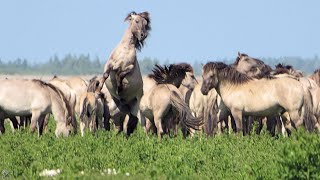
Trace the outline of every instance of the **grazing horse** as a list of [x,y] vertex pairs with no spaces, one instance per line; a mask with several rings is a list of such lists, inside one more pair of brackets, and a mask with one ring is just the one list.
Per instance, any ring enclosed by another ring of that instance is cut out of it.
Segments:
[[[280,115],[285,112],[288,112],[291,120],[295,127],[303,123],[303,121],[310,121],[311,107],[310,102],[308,102],[305,96],[303,87],[300,82],[293,78],[288,77],[274,78],[263,78],[259,80],[255,80],[244,74],[239,72],[233,67],[220,62],[208,62],[203,68],[202,76],[203,80],[201,91],[204,95],[208,94],[210,89],[215,88],[224,103],[231,112],[236,124],[237,132],[243,131],[242,121],[244,116],[269,117],[276,115]],[[301,115],[302,105],[306,106],[303,116]]]
[[[61,91],[52,85],[39,80],[0,80],[0,110],[1,114],[5,114],[9,116],[27,116],[32,115],[31,122],[31,131],[34,132],[36,128],[37,122],[39,129],[39,135],[43,134],[42,133],[43,125],[44,118],[47,113],[52,113],[57,124],[56,128],[55,133],[57,137],[61,135],[68,136],[70,131],[68,126],[72,121],[70,105],[63,95]],[[3,117],[0,117],[0,121],[3,121]]]
[[[186,69],[182,66],[172,64],[168,67],[166,66],[162,67],[158,65],[153,69],[153,74],[147,76],[155,82],[153,86],[147,91],[146,91],[141,100],[140,106],[140,110],[142,117],[147,117],[150,123],[150,126],[154,132],[156,131],[159,139],[161,139],[162,135],[169,133],[169,135],[172,130],[176,135],[178,126],[181,122],[183,132],[186,137],[187,133],[193,130],[198,130],[200,125],[201,125],[201,121],[193,117],[191,112],[187,104],[185,103],[183,95],[180,93],[178,89],[185,77],[186,73]],[[149,127],[145,127],[146,131],[149,132]]]
[[136,50],[141,50],[142,46],[143,48],[144,41],[148,36],[148,32],[151,30],[150,23],[149,13],[147,12],[138,13],[132,12],[125,19],[125,21],[129,21],[130,24],[124,35],[122,39],[115,49],[112,52],[105,66],[103,78],[98,89],[101,90],[104,82],[113,99],[117,106],[124,106],[128,107],[128,112],[124,113],[129,114],[129,118],[128,125],[126,133],[127,137],[133,132],[137,125],[138,121],[137,117],[139,108],[140,100],[143,94],[143,83],[141,74],[136,54]]

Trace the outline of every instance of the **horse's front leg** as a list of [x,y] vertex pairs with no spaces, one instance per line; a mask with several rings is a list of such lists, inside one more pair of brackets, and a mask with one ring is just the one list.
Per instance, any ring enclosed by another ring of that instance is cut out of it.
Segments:
[[101,91],[106,80],[106,78],[107,80],[113,67],[111,64],[107,64],[106,67],[105,72],[104,70],[103,76],[100,81],[96,91],[101,92]]
[[123,88],[123,86],[122,82],[126,75],[127,75],[134,69],[134,65],[130,65],[126,67],[123,71],[119,72],[118,83],[117,81],[118,85],[118,92],[121,92]]
[[242,131],[244,134],[243,130],[242,117],[242,112],[239,110],[234,109],[232,110],[231,111],[232,115],[234,118],[236,126],[236,132],[238,133]]
[[43,133],[44,126],[45,122],[46,115],[40,115],[39,119],[38,120],[38,136],[40,137]]
[[10,119],[14,128],[14,129],[18,129],[19,128],[19,124],[15,116],[11,116],[13,117],[10,117]]
[[5,132],[4,122],[4,118],[0,118],[0,134],[4,134]]

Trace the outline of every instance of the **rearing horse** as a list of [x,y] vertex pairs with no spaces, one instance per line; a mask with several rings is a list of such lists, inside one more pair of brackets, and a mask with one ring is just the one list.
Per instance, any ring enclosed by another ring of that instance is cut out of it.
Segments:
[[136,50],[141,50],[144,44],[144,40],[148,37],[148,33],[151,29],[150,24],[149,12],[143,12],[138,14],[132,11],[125,19],[130,24],[124,35],[122,39],[115,49],[112,52],[105,66],[104,70],[104,74],[98,90],[102,89],[104,82],[112,97],[119,109],[126,109],[129,116],[128,128],[126,133],[128,137],[133,131],[135,129],[138,122],[137,114],[138,114],[140,100],[143,94],[143,83],[141,74],[136,54]]

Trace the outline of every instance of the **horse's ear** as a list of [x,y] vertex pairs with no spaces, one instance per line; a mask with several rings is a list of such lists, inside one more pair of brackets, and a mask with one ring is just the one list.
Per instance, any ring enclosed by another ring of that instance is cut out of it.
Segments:
[[241,57],[241,54],[238,50],[238,57]]
[[203,69],[204,64],[202,63],[200,64]]
[[132,15],[136,15],[136,12],[132,11],[134,12],[129,13],[125,19],[124,21],[131,21],[132,19]]

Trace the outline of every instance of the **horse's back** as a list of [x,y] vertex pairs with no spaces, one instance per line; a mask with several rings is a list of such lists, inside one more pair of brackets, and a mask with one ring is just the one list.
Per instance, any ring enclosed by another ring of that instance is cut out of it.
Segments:
[[22,115],[31,113],[31,109],[40,109],[47,108],[51,102],[50,98],[50,94],[46,88],[41,86],[38,82],[30,80],[0,80],[0,105],[1,109],[5,111],[9,114]]
[[302,85],[300,82],[293,78],[281,77],[282,78],[268,79],[264,79],[253,81],[243,84],[236,86],[229,91],[223,95],[223,100],[226,106],[230,109],[234,108],[242,110],[249,115],[252,115],[249,113],[260,114],[267,114],[275,109],[279,109],[279,106],[288,109],[298,109],[303,105],[304,91]]

